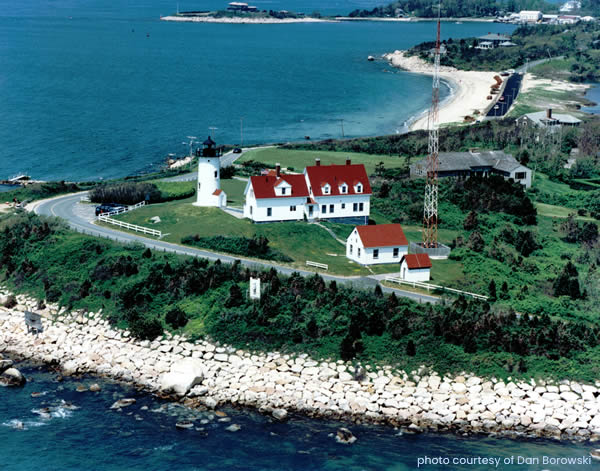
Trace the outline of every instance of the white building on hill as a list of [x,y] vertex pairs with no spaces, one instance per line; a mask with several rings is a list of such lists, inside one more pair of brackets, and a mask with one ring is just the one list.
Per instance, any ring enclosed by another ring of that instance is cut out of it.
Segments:
[[366,170],[362,164],[352,164],[348,159],[345,165],[333,165],[321,166],[318,158],[315,165],[306,167],[303,174],[288,175],[282,173],[278,163],[275,171],[263,176],[254,176],[249,179],[245,192],[244,216],[256,222],[270,222],[292,220],[305,220],[325,219],[336,222],[359,224],[367,224],[370,211],[370,197],[372,193]]
[[362,265],[393,263],[398,263],[401,259],[408,251],[408,242],[404,234],[400,224],[384,224],[380,225],[373,225],[357,226],[346,240],[346,257]]
[[220,163],[221,149],[216,147],[215,142],[209,137],[203,144],[203,149],[198,149],[196,153],[198,160],[197,195],[197,200],[194,206],[209,207],[225,207],[227,203],[227,196],[225,192],[220,189]]
[[524,23],[537,23],[537,22],[542,20],[543,15],[541,11],[532,11],[524,10],[519,12],[519,20]]
[[425,253],[418,254],[408,254],[402,257],[400,264],[400,277],[407,281],[425,282],[430,280],[430,272],[432,265],[429,255]]

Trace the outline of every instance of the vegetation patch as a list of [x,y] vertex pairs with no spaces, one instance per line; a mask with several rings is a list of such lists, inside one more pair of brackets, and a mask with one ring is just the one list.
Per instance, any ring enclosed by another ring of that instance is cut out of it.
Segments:
[[284,262],[292,262],[293,259],[271,248],[268,239],[263,236],[255,236],[251,238],[245,237],[222,236],[202,237],[198,235],[183,237],[181,242],[186,245],[196,246],[217,251],[250,257],[254,257],[269,260],[274,260]]

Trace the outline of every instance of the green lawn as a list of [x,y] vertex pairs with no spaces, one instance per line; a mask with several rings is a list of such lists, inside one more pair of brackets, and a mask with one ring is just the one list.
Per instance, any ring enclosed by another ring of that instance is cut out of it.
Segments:
[[536,202],[535,205],[540,216],[545,216],[553,218],[567,218],[571,214],[575,213],[576,215],[575,219],[582,221],[595,221],[595,219],[590,217],[582,216],[577,215],[575,210],[570,208],[542,203]]
[[235,179],[228,179],[226,180],[221,180],[221,187],[227,195],[227,205],[229,206],[241,208],[244,206],[245,199],[244,196],[244,192],[247,182]]
[[380,162],[384,163],[385,168],[395,168],[405,166],[405,159],[401,157],[395,157],[346,152],[313,151],[295,150],[291,150],[276,148],[264,148],[248,151],[236,162],[241,163],[251,160],[264,163],[274,167],[276,163],[280,163],[282,168],[291,167],[297,172],[302,172],[306,166],[314,165],[316,158],[320,158],[322,165],[334,164],[343,165],[348,157],[354,163],[360,163],[364,164],[368,174],[372,174],[375,169],[375,165]]

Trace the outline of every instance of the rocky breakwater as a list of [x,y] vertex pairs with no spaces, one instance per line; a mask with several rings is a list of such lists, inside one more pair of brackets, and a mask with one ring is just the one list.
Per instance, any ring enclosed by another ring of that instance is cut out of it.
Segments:
[[390,366],[377,369],[368,366],[357,368],[341,361],[316,361],[303,354],[295,357],[278,353],[258,354],[204,341],[190,342],[179,336],[169,336],[151,341],[133,340],[128,332],[115,330],[98,314],[70,314],[53,307],[45,309],[44,331],[37,335],[26,333],[22,311],[36,302],[18,296],[19,305],[13,310],[0,310],[0,350],[62,366],[64,374],[93,373],[141,385],[151,391],[170,394],[190,405],[198,404],[210,408],[226,403],[255,407],[283,421],[290,410],[316,416],[386,423],[401,427],[407,432],[432,431],[453,431],[463,433],[492,433],[516,436],[540,436],[577,440],[597,440],[600,436],[600,384],[588,385],[565,380],[559,383],[488,380],[471,375],[448,377],[420,370],[410,374],[394,372]]

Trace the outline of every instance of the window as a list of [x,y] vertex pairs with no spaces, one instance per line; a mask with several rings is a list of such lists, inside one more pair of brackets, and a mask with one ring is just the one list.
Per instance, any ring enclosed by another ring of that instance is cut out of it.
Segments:
[[399,254],[399,248],[394,248],[393,251],[393,256],[394,258],[398,258]]
[[330,188],[329,184],[327,184],[322,187],[322,189],[324,194],[330,194]]
[[253,206],[250,206],[250,213],[252,216],[253,212]]
[[308,208],[309,212],[309,217],[312,217],[313,215],[313,206],[311,205],[310,204]]
[[356,212],[357,212],[358,208],[358,204],[357,203],[353,203],[353,211]]
[[374,249],[373,252],[373,257],[374,259],[378,259],[379,257],[379,249]]
[[327,210],[325,209],[327,209],[326,205],[322,205],[321,208],[321,212],[322,214],[326,214]]
[[214,171],[214,177],[217,178],[218,176],[218,171]]
[[345,209],[345,203],[342,203],[341,205],[341,209]]
[[350,243],[349,250],[350,255],[354,254],[353,253],[353,245],[351,244]]
[[358,248],[357,251],[358,258],[359,257],[361,256],[361,248]]
[[364,203],[360,202],[362,203],[359,203],[359,210],[361,213],[364,209]]
[[526,179],[526,172],[516,172],[515,177],[516,180],[522,180]]
[[334,212],[334,205],[332,204],[330,204],[329,208],[329,212],[332,213]]
[[296,207],[297,206],[294,205],[290,206],[290,211],[296,211]]
[[360,184],[357,184],[355,188],[357,193],[362,193],[362,188],[363,190],[362,184],[358,183]]
[[267,208],[267,217],[271,217],[272,215],[272,208]]
[[342,186],[341,184],[340,190],[342,194],[346,194],[347,192],[347,187],[344,183]]
[[282,188],[281,189],[281,195],[285,195],[286,193],[286,188],[284,187]]

